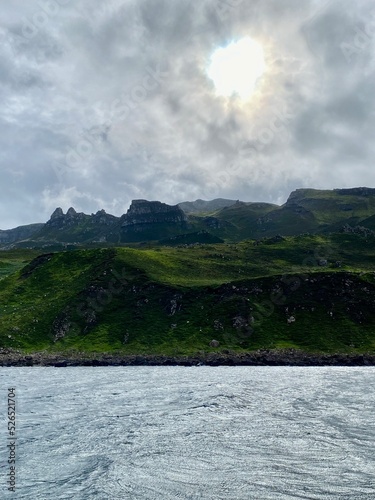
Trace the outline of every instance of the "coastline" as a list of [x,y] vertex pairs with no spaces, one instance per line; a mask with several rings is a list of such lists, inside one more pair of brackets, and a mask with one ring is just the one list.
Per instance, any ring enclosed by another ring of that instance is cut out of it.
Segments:
[[77,353],[73,354],[61,353],[49,353],[44,351],[27,354],[14,350],[2,348],[0,352],[0,367],[29,367],[33,366],[52,367],[107,366],[244,366],[375,366],[375,354],[346,354],[338,353],[334,354],[310,353],[291,349],[283,350],[262,350],[247,352],[202,352],[190,355],[172,356],[152,354],[138,354],[128,355],[101,353]]

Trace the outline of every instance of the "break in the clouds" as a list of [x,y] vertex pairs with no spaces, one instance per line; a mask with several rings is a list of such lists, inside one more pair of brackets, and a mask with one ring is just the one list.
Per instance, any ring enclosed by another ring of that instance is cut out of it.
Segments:
[[[75,208],[90,213],[102,208],[117,215],[122,214],[134,198],[155,199],[170,203],[203,198],[225,197],[250,201],[272,201],[282,203],[292,189],[306,186],[322,188],[375,185],[374,152],[375,97],[374,88],[375,9],[372,0],[355,3],[350,0],[204,0],[109,0],[102,2],[83,0],[13,0],[1,6],[0,51],[0,163],[2,194],[0,204],[0,225],[1,229],[46,219],[56,206]],[[265,69],[250,97],[244,100],[237,94],[221,96],[208,76],[211,58],[215,50],[247,37],[263,48]]]

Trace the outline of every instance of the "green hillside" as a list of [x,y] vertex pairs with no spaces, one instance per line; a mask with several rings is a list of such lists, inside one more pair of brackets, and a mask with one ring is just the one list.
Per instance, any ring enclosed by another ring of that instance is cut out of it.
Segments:
[[18,250],[4,251],[0,252],[0,280],[5,277],[19,270],[25,266],[32,259],[38,256],[40,252],[33,250],[26,250],[16,249]]
[[373,219],[375,212],[375,190],[367,188],[355,188],[346,190],[331,190],[299,189],[291,193],[286,203],[281,207],[264,203],[240,203],[219,211],[214,215],[221,221],[229,222],[233,226],[227,237],[239,241],[245,238],[258,238],[277,235],[290,236],[308,232],[315,233],[326,233],[339,231],[343,225],[348,224],[355,226],[361,224],[372,229],[374,224]]
[[[178,355],[214,350],[252,350],[262,348],[297,348],[307,351],[334,352],[375,352],[375,237],[342,233],[329,236],[310,235],[284,238],[266,238],[260,242],[246,241],[236,244],[206,244],[177,247],[87,249],[45,254],[35,257],[35,253],[25,251],[1,252],[2,278],[0,282],[0,346],[20,349],[29,352],[44,349],[51,351],[117,352],[131,354],[156,353]],[[213,339],[219,341],[219,347],[208,346]]]
[[349,219],[353,221],[360,221],[375,213],[375,191],[368,188],[354,188],[346,190],[327,190],[305,189],[298,189],[291,194],[288,200],[287,204],[296,204],[304,208],[312,213],[319,224],[325,224],[329,225]]

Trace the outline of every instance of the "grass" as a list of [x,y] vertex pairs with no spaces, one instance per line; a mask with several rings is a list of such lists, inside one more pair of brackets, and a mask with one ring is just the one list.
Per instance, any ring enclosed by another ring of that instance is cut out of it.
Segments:
[[16,272],[26,265],[29,261],[37,256],[40,252],[33,250],[26,250],[16,249],[18,250],[4,251],[0,251],[0,280],[11,274]]
[[[245,350],[294,347],[309,351],[332,352],[362,352],[375,350],[375,287],[374,266],[375,248],[373,236],[367,239],[351,234],[334,234],[329,236],[315,235],[289,237],[277,242],[267,239],[257,245],[253,240],[234,244],[221,244],[174,247],[88,249],[54,253],[36,258],[35,251],[1,252],[0,309],[0,345],[30,352],[42,349],[53,351],[118,352],[132,354],[192,354],[196,352],[214,350],[209,344],[215,337],[220,343],[220,349]],[[322,259],[329,261],[325,267],[318,264]],[[293,315],[295,322],[287,322]]]

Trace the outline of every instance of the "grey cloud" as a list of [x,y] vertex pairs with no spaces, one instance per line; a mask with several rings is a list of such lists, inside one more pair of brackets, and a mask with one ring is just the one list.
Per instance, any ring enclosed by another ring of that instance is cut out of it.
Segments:
[[[326,2],[287,0],[221,2],[217,0],[173,2],[169,0],[115,0],[94,4],[88,0],[67,3],[52,14],[30,39],[23,38],[25,18],[32,21],[40,6],[37,0],[24,3],[16,0],[3,8],[0,56],[0,95],[4,105],[0,113],[1,150],[0,173],[4,193],[0,202],[0,228],[43,220],[56,205],[94,212],[101,208],[118,215],[125,211],[132,197],[150,198],[172,203],[211,195],[246,200],[281,201],[292,189],[308,185],[328,188],[375,183],[372,167],[375,99],[372,90],[374,73],[373,38],[369,36],[348,63],[342,43],[352,43],[359,28],[365,31],[373,3],[365,0],[359,6],[348,0]],[[259,97],[244,105],[217,97],[205,71],[214,48],[249,34],[264,44],[268,68],[259,83]]]

